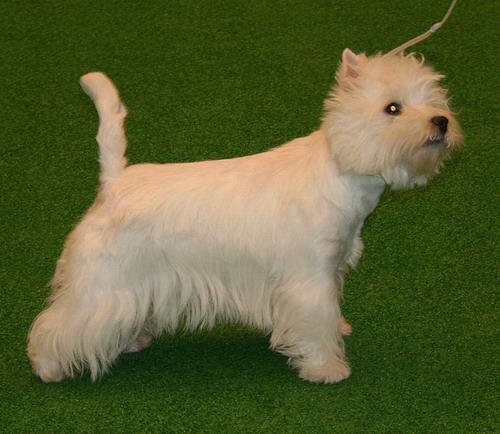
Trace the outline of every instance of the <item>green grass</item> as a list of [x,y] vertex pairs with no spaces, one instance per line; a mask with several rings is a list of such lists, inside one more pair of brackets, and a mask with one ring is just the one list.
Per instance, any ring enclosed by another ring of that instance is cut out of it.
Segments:
[[417,47],[432,65],[447,75],[446,82],[466,135],[466,145],[452,158],[444,172],[425,189],[387,193],[364,229],[366,248],[361,267],[348,277],[344,311],[354,327],[354,334],[345,341],[353,369],[353,377],[338,385],[306,384],[287,368],[284,358],[268,351],[266,338],[254,331],[230,325],[190,336],[163,337],[146,351],[121,357],[110,375],[95,385],[86,377],[45,386],[32,374],[24,352],[26,331],[50,292],[47,285],[66,234],[94,199],[98,172],[95,136],[97,119],[93,106],[78,86],[79,76],[94,69],[107,72],[117,84],[128,107],[129,156],[130,162],[173,162],[234,157],[258,152],[310,132],[318,126],[323,100],[331,84],[343,48],[372,53],[386,51],[420,33],[441,18],[449,4],[447,0],[268,1],[226,0],[114,1],[43,1],[4,2],[0,16],[0,93],[1,97],[0,222],[0,432],[124,432],[157,431],[186,432],[498,432],[498,342],[496,310],[498,281],[498,125],[494,115],[498,115],[498,4],[492,0],[461,2],[443,29]]

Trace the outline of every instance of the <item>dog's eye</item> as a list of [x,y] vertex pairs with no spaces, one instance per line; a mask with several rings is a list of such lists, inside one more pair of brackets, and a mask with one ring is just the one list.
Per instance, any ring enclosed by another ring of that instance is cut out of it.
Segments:
[[385,112],[389,114],[390,115],[399,115],[401,112],[401,108],[400,104],[396,103],[397,102],[393,102],[391,103],[385,107]]

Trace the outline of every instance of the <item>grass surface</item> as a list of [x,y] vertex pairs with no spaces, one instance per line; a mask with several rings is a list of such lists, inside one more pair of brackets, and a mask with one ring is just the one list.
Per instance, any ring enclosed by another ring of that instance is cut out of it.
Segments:
[[49,294],[47,285],[66,234],[94,199],[98,170],[95,137],[97,118],[92,104],[77,85],[81,74],[102,69],[115,80],[128,107],[129,157],[130,162],[173,162],[233,157],[255,153],[313,131],[318,126],[323,100],[331,84],[343,47],[372,54],[390,49],[427,29],[445,13],[448,0],[267,1],[263,0],[159,1],[58,1],[5,3],[0,16],[2,39],[0,46],[2,114],[0,238],[0,432],[135,432],[139,431],[216,432],[480,432],[500,430],[493,408],[498,398],[496,291],[498,287],[498,204],[498,129],[494,114],[498,114],[498,3],[492,0],[460,2],[444,29],[417,47],[438,70],[447,75],[446,82],[466,135],[466,144],[427,188],[403,192],[387,192],[363,231],[366,249],[360,268],[348,277],[344,310],[355,331],[345,342],[353,368],[353,377],[338,385],[314,385],[301,381],[286,365],[284,358],[268,351],[266,338],[254,331],[230,325],[190,336],[163,337],[145,352],[121,356],[111,374],[95,385],[87,377],[46,386],[32,375],[24,352],[27,329]]

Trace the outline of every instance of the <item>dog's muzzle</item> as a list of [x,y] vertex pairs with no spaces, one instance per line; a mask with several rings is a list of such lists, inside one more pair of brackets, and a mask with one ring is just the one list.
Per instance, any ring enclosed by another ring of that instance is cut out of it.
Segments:
[[444,116],[436,116],[431,118],[430,122],[437,127],[433,129],[437,132],[431,135],[424,144],[424,146],[428,146],[437,147],[444,145],[448,147],[449,145],[446,134],[448,129],[448,124],[449,120]]

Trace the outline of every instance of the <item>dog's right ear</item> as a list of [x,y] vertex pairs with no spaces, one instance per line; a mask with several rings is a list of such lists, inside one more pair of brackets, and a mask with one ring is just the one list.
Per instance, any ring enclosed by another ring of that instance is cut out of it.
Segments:
[[362,67],[366,59],[366,55],[364,53],[356,54],[352,51],[346,47],[342,54],[342,61],[340,66],[337,72],[337,79],[339,83],[348,82],[355,80],[360,76]]

